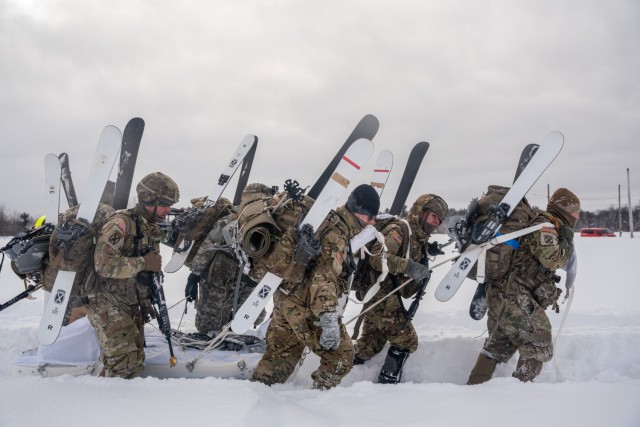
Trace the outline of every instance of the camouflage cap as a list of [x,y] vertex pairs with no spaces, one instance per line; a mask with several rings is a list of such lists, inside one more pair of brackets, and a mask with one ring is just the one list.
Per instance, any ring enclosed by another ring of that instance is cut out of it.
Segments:
[[160,172],[155,172],[145,176],[137,185],[136,190],[140,204],[150,206],[162,204],[168,205],[172,205],[178,202],[179,198],[179,190],[175,181],[168,176]]
[[578,197],[571,191],[565,188],[558,188],[553,194],[549,200],[547,208],[555,206],[561,209],[566,212],[571,213],[575,212],[580,211],[580,201]]
[[441,222],[447,215],[448,211],[448,204],[440,197],[433,194],[425,194],[418,197],[410,209],[409,214],[418,218],[423,212],[428,210],[434,212],[438,216]]

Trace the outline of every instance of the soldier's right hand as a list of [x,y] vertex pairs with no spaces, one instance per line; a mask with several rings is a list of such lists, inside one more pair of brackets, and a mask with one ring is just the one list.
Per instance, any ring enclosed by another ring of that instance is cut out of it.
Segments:
[[425,279],[429,281],[430,275],[430,271],[428,267],[418,262],[413,261],[408,259],[408,263],[404,273],[407,276],[411,277],[417,283],[422,283]]
[[199,275],[192,273],[189,274],[187,282],[185,289],[185,296],[188,302],[192,302],[198,299],[198,285],[201,279]]
[[161,267],[162,259],[160,254],[156,251],[152,251],[144,256],[145,266],[145,270],[155,272],[161,272]]

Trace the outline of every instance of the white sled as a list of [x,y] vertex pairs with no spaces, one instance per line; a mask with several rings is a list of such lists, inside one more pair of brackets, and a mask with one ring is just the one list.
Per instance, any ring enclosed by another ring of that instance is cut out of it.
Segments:
[[[208,377],[249,379],[263,354],[264,344],[262,339],[252,335],[230,335],[224,342],[225,347],[234,350],[211,350],[202,355],[202,350],[181,345],[185,340],[175,336],[172,341],[178,362],[174,367],[170,367],[168,345],[164,336],[154,327],[146,325],[145,332],[147,346],[145,350],[146,358],[142,377],[171,378],[203,378]],[[82,318],[63,328],[57,341],[49,346],[41,346],[24,352],[14,360],[13,375],[52,377],[64,375],[80,376],[85,375],[99,375],[103,367],[99,360],[100,350],[96,334],[86,318]],[[191,370],[186,366],[198,357]]]

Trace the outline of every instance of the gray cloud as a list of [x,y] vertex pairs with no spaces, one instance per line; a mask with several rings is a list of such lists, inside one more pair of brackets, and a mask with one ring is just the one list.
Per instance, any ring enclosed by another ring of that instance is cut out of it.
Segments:
[[135,180],[156,169],[168,173],[180,184],[185,205],[189,198],[206,193],[244,134],[253,133],[261,138],[251,179],[278,185],[289,177],[311,185],[363,114],[373,113],[382,123],[375,141],[378,150],[389,148],[395,153],[395,166],[382,206],[389,206],[411,147],[423,139],[432,143],[409,201],[425,192],[436,192],[460,209],[492,183],[509,185],[522,146],[543,140],[550,131],[560,130],[566,138],[562,153],[530,193],[532,203],[545,205],[547,185],[569,187],[582,197],[584,208],[592,210],[617,205],[617,184],[626,192],[626,167],[632,168],[633,203],[640,202],[640,150],[635,140],[639,137],[640,5],[633,1],[538,1],[534,2],[410,1],[188,1],[167,3],[126,0],[105,2],[4,0],[0,5],[0,127],[2,142],[2,204],[11,209],[37,214],[42,208],[43,156],[48,152],[69,152],[80,199],[90,160],[102,127],[111,123],[123,128],[130,117],[144,117],[146,128]]

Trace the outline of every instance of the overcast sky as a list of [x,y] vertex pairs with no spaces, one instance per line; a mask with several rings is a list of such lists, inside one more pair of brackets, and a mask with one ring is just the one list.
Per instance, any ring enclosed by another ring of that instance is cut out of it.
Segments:
[[[452,207],[463,208],[491,184],[510,185],[521,149],[528,143],[539,143],[554,129],[566,135],[563,151],[528,195],[531,203],[545,207],[548,188],[569,187],[582,199],[584,209],[595,210],[618,204],[618,184],[622,186],[623,205],[627,205],[627,168],[631,169],[632,203],[640,204],[640,3],[636,0],[435,1],[257,0],[202,1],[84,0],[0,0],[0,76],[1,204],[8,210],[40,214],[44,205],[44,154],[68,152],[79,198],[83,197],[84,183],[101,129],[110,123],[123,129],[130,117],[142,117],[146,123],[135,181],[150,172],[161,170],[177,180],[182,194],[181,207],[192,197],[208,193],[240,140],[250,132],[260,137],[251,180],[281,186],[285,179],[294,178],[304,185],[311,185],[363,115],[371,113],[381,121],[375,150],[392,149],[396,164],[381,204],[389,207],[411,148],[421,140],[432,144],[407,202],[426,192],[442,195]],[[360,175],[363,182],[371,176],[366,170]]]

